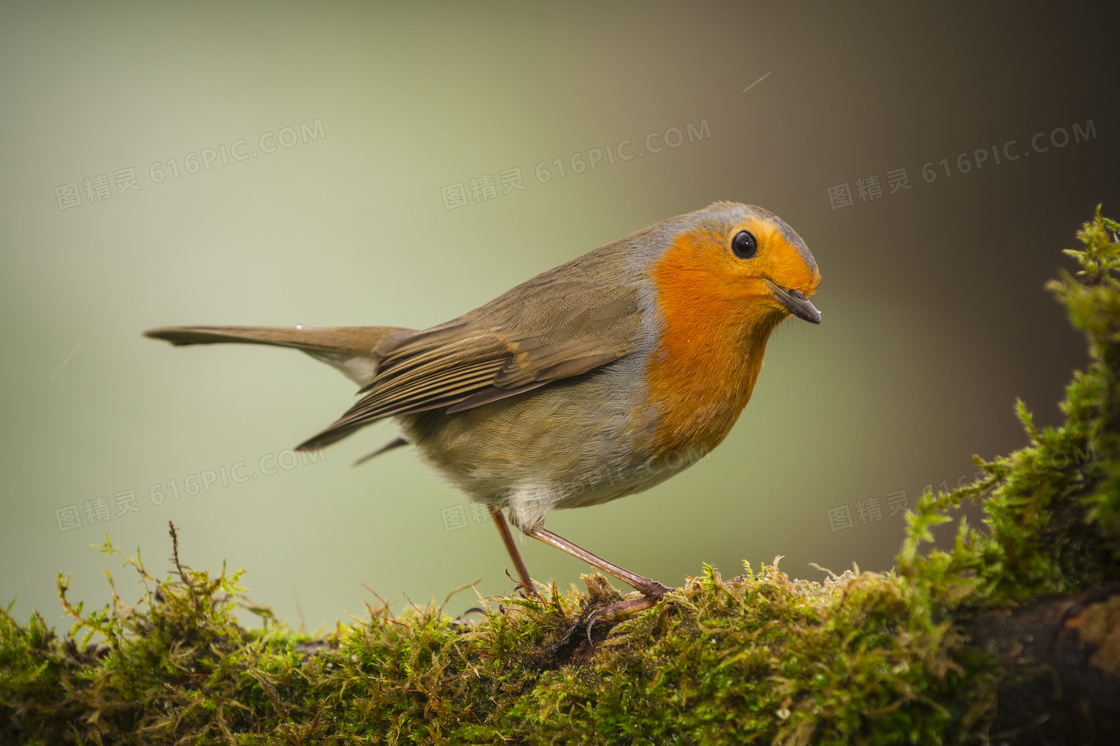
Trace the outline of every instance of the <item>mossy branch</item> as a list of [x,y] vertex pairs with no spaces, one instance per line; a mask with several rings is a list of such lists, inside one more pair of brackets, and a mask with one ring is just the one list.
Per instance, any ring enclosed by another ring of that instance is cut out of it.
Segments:
[[[951,493],[926,492],[911,513],[896,572],[831,575],[822,583],[791,579],[774,563],[726,580],[709,567],[654,608],[612,625],[595,614],[620,596],[601,576],[586,577],[587,594],[546,589],[545,597],[480,598],[480,607],[459,619],[448,619],[435,604],[393,615],[386,604],[366,606],[366,615],[316,638],[290,629],[244,597],[239,572],[210,574],[183,566],[173,525],[171,571],[162,579],[149,574],[139,557],[125,557],[106,540],[101,550],[118,557],[137,575],[143,591],[136,605],[124,604],[113,585],[113,603],[91,613],[67,600],[68,581],[59,576],[59,599],[75,625],[61,638],[35,612],[25,626],[0,611],[0,741],[30,743],[226,743],[767,742],[784,744],[999,742],[1048,743],[1112,742],[1120,738],[1120,281],[1119,226],[1098,210],[1077,235],[1083,248],[1066,252],[1078,262],[1077,274],[1064,272],[1048,286],[1087,338],[1092,363],[1068,385],[1062,427],[1038,428],[1023,401],[1014,403],[1029,445],[990,462],[976,457],[980,479]],[[934,548],[932,534],[964,500],[979,501],[984,513],[981,527],[960,520],[952,547]],[[260,629],[245,629],[234,616],[239,605],[262,618]]]

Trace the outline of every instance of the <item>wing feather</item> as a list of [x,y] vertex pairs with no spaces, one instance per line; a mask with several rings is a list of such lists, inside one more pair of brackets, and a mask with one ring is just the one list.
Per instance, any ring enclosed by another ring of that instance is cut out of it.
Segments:
[[421,331],[403,331],[390,334],[376,346],[377,374],[358,392],[365,395],[330,426],[298,447],[305,450],[325,446],[376,420],[442,408],[451,414],[526,393],[555,381],[585,374],[629,355],[638,349],[640,314],[638,288],[623,283],[602,281],[616,270],[607,253],[595,260],[592,253],[533,279],[452,322]]

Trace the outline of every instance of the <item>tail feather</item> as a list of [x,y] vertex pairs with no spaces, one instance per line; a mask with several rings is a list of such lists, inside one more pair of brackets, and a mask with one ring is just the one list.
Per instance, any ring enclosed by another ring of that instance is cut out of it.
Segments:
[[373,351],[383,339],[394,333],[412,331],[398,327],[343,327],[321,328],[244,326],[190,326],[153,329],[143,332],[144,336],[167,341],[176,346],[200,344],[229,343],[259,344],[297,349],[338,369],[359,385],[367,383],[375,374],[378,357]]

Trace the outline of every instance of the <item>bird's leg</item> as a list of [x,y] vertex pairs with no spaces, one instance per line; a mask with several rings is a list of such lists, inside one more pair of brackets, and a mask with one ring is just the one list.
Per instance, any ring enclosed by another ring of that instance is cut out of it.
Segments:
[[554,547],[566,552],[611,575],[642,593],[645,599],[636,599],[636,605],[632,602],[622,602],[634,607],[631,611],[649,607],[671,590],[655,580],[638,575],[610,562],[547,530],[542,525],[524,532],[528,535]]
[[523,559],[500,508],[493,506],[488,506],[491,515],[496,525],[517,572],[520,578],[521,585],[530,592],[538,595]]

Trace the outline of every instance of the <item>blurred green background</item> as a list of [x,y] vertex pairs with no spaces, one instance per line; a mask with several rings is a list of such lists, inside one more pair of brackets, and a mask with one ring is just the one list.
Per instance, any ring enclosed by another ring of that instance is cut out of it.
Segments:
[[[1063,385],[1086,358],[1082,343],[1042,288],[1098,201],[1120,217],[1116,172],[1120,151],[1115,44],[1086,7],[1047,11],[1020,4],[921,9],[882,2],[845,7],[770,2],[696,5],[495,3],[398,8],[369,4],[73,4],[0,7],[0,222],[2,226],[3,472],[0,599],[24,619],[33,607],[59,622],[54,577],[73,572],[73,598],[100,605],[110,599],[102,570],[113,570],[126,600],[136,598],[129,572],[89,547],[106,535],[161,574],[169,567],[168,520],[179,526],[183,562],[199,568],[246,567],[251,598],[312,629],[359,610],[372,594],[421,603],[477,579],[484,595],[509,592],[506,555],[493,527],[403,449],[356,469],[351,462],[393,436],[389,425],[371,427],[308,464],[286,452],[350,406],[354,387],[334,371],[292,351],[245,347],[175,349],[140,337],[146,328],[177,324],[433,325],[463,313],[538,272],[662,219],[723,199],[759,204],[784,217],[810,245],[822,269],[820,328],[789,321],[774,336],[753,402],[713,458],[652,491],[598,507],[551,514],[548,528],[629,568],[674,585],[709,562],[728,575],[779,554],[791,575],[820,578],[811,561],[835,570],[891,568],[905,523],[894,501],[914,503],[923,487],[973,474],[972,453],[991,457],[1025,444],[1011,405],[1021,395],[1043,424],[1056,423]],[[537,542],[523,543],[532,573],[567,588],[587,566]],[[476,603],[469,590],[449,603],[452,614]],[[504,181],[520,168],[520,190]]]

